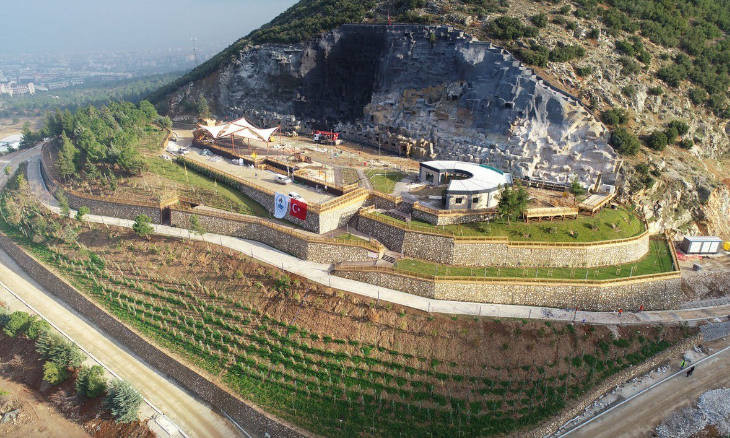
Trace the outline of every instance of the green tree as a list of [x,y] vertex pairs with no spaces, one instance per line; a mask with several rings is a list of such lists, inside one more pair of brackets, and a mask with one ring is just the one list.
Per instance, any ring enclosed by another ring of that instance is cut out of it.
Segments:
[[79,370],[75,384],[77,392],[87,398],[95,398],[101,396],[106,390],[107,383],[104,377],[104,370],[100,365],[95,365],[91,367],[83,367]]
[[62,189],[59,188],[57,191],[55,196],[59,203],[61,211],[61,215],[65,217],[70,217],[70,208],[69,204],[68,199]]
[[154,231],[153,227],[150,225],[151,221],[149,217],[143,214],[137,216],[134,223],[132,228],[135,233],[141,237],[146,238]]
[[519,185],[514,188],[508,187],[504,188],[501,194],[500,200],[498,204],[498,212],[502,217],[507,219],[508,223],[520,216],[523,212],[527,205],[528,195],[526,190],[521,186]]
[[191,229],[194,233],[199,234],[204,234],[206,231],[204,227],[200,223],[199,219],[197,215],[191,215],[190,220]]
[[686,122],[679,120],[673,120],[668,124],[668,128],[674,128],[676,131],[678,136],[683,136],[687,134],[689,130],[689,126]]
[[660,130],[656,130],[649,135],[646,140],[647,145],[652,149],[659,151],[664,150],[668,143],[668,139],[666,133]]
[[196,105],[195,105],[198,116],[200,118],[206,119],[211,117],[211,113],[209,107],[208,101],[204,96],[200,96],[200,98],[196,101]]
[[42,334],[47,333],[51,330],[50,324],[46,321],[42,319],[33,317],[26,331],[26,335],[33,340],[37,340]]
[[9,319],[3,327],[3,331],[7,336],[11,337],[15,337],[16,335],[24,333],[28,327],[30,323],[30,316],[28,313],[20,311],[15,311],[10,315]]
[[43,380],[55,386],[60,384],[67,380],[69,376],[68,370],[64,367],[60,366],[52,361],[45,361],[43,368]]
[[77,162],[79,151],[70,140],[64,131],[61,135],[61,139],[62,145],[57,158],[57,165],[59,173],[63,178],[69,178],[77,173]]
[[142,397],[136,389],[128,382],[120,380],[114,380],[109,385],[105,404],[115,418],[118,423],[129,423],[137,420],[137,413],[143,401]]
[[579,196],[585,193],[587,193],[586,192],[585,188],[581,185],[577,178],[574,178],[571,183],[570,189],[569,189],[571,193],[575,196]]
[[619,127],[611,132],[609,139],[609,143],[618,153],[626,155],[633,155],[638,152],[640,145],[638,138],[632,133],[623,127]]
[[629,119],[628,113],[624,108],[615,107],[610,109],[602,111],[601,114],[601,119],[605,124],[613,126],[621,125],[627,123]]
[[82,351],[73,344],[67,341],[57,333],[45,332],[40,335],[36,341],[36,350],[40,355],[63,368],[71,367],[78,368],[83,362],[85,357]]
[[85,215],[89,214],[90,212],[89,208],[86,206],[82,206],[77,210],[76,219],[80,221],[81,221]]

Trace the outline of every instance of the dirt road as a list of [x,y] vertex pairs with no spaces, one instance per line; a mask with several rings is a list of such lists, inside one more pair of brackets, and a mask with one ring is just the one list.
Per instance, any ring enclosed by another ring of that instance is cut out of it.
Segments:
[[730,349],[726,351],[698,365],[693,375],[689,378],[682,374],[652,389],[578,430],[568,435],[568,438],[583,438],[650,437],[653,431],[673,410],[693,404],[701,394],[712,389],[730,387]]

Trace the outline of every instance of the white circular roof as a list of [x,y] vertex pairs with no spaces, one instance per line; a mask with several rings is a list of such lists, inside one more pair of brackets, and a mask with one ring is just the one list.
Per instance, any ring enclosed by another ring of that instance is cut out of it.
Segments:
[[447,191],[452,192],[479,192],[492,191],[504,185],[512,184],[512,179],[511,174],[502,172],[496,169],[486,166],[468,162],[444,160],[421,162],[422,166],[423,165],[441,172],[459,172],[471,175],[469,178],[456,180],[452,180],[449,184]]

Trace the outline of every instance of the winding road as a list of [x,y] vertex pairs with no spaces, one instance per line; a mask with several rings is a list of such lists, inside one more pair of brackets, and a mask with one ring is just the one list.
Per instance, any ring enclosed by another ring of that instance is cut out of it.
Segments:
[[[176,424],[181,427],[184,434],[191,437],[227,437],[245,436],[229,422],[210,407],[146,364],[143,359],[134,355],[123,346],[100,330],[39,285],[22,270],[4,251],[0,250],[0,294],[6,302],[12,300],[11,294],[20,298],[52,322],[90,353],[99,358],[112,370],[121,377],[130,382],[151,402]],[[7,164],[16,167],[21,162],[38,156],[40,149],[38,147],[2,157],[6,160],[0,164],[0,188],[6,184],[7,178],[3,169]],[[172,436],[180,436],[173,428]]]

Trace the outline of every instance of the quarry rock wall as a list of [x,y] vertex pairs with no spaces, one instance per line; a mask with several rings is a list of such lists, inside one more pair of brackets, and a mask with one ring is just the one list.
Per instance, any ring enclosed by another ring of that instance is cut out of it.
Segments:
[[592,184],[600,173],[606,178],[615,171],[616,155],[606,143],[607,132],[577,100],[547,83],[503,49],[475,40],[461,31],[444,26],[348,24],[340,27],[306,43],[289,45],[267,44],[248,47],[206,80],[179,90],[171,99],[172,113],[189,96],[202,94],[212,101],[221,117],[247,116],[254,122],[266,125],[282,124],[283,130],[306,132],[310,129],[336,128],[347,139],[422,158],[458,159],[490,163],[517,175],[566,182],[578,177],[584,184]]

